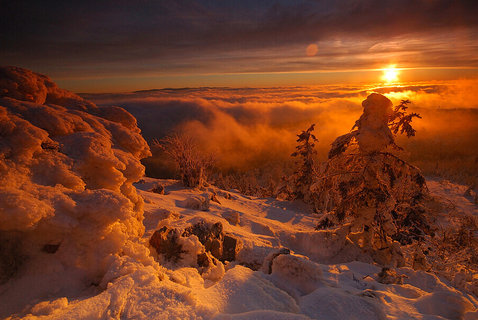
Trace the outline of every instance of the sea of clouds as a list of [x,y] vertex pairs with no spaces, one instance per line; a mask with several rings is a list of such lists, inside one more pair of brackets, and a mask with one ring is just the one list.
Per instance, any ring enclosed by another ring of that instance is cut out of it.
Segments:
[[[319,141],[317,147],[319,160],[324,160],[332,142],[337,136],[349,132],[362,111],[361,103],[371,91],[387,95],[396,105],[403,99],[410,99],[409,112],[419,112],[423,118],[414,120],[413,125],[417,130],[416,136],[410,139],[399,138],[398,142],[404,149],[400,156],[417,165],[428,175],[437,175],[468,184],[476,183],[478,172],[478,143],[476,139],[478,132],[478,81],[463,80],[450,82],[416,83],[385,87],[372,85],[256,88],[192,88],[147,90],[128,93],[82,95],[100,105],[117,105],[123,107],[135,116],[144,136],[148,142],[176,132],[193,136],[205,152],[214,154],[219,167],[225,170],[244,171],[280,164],[289,167],[292,160],[290,156],[295,147],[296,135],[316,122],[315,133]],[[145,160],[148,173],[154,176],[166,176],[171,173],[163,161],[158,158]]]

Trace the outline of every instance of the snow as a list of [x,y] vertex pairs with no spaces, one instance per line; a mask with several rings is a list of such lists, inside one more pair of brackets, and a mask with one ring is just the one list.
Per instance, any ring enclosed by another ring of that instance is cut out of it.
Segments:
[[[315,230],[318,218],[305,203],[244,196],[233,190],[221,190],[213,186],[200,190],[183,188],[178,181],[146,178],[140,160],[150,154],[132,115],[118,107],[99,107],[58,87],[46,77],[20,68],[1,68],[0,75],[0,248],[2,274],[0,278],[0,317],[10,319],[369,319],[478,319],[478,298],[462,286],[454,287],[460,279],[468,283],[477,275],[459,274],[453,283],[434,274],[403,267],[394,269],[395,276],[385,281],[379,276],[383,270],[341,234],[350,233],[347,225],[332,232]],[[221,224],[221,237],[236,240],[237,256],[232,260],[214,258],[196,234],[184,233],[187,228],[203,222],[207,225]],[[428,179],[429,192],[456,214],[477,215],[476,206],[461,187],[452,183]],[[149,244],[150,237],[163,226],[177,234],[177,261],[169,260]],[[159,185],[164,186],[164,195],[150,191]],[[201,265],[199,256],[207,259],[208,264]]]
[[[314,234],[315,219],[301,204],[272,199],[251,198],[229,190],[231,200],[218,195],[221,205],[211,201],[209,211],[187,208],[181,205],[189,198],[203,195],[204,191],[183,189],[177,181],[143,178],[145,182],[136,185],[139,194],[145,199],[144,210],[146,232],[143,237],[145,244],[153,231],[162,225],[182,229],[201,220],[222,223],[225,231],[241,239],[245,247],[236,261],[226,263],[220,277],[211,277],[206,274],[201,275],[194,260],[195,256],[200,249],[200,244],[194,235],[184,239],[186,251],[178,264],[162,262],[167,268],[161,277],[153,266],[139,266],[131,259],[128,269],[128,263],[118,263],[103,292],[91,293],[90,296],[69,298],[65,297],[39,302],[29,310],[26,319],[36,319],[45,316],[49,319],[73,318],[78,319],[118,318],[129,319],[371,319],[475,319],[478,315],[478,300],[472,295],[454,288],[449,282],[432,274],[407,268],[397,268],[403,279],[403,284],[384,284],[377,281],[381,268],[374,264],[355,261],[334,264],[320,263],[321,255],[314,255],[314,247],[323,247],[317,238],[311,237],[308,244],[306,235],[298,242],[297,235]],[[231,224],[223,216],[223,212],[236,212],[240,217],[240,224]],[[159,183],[165,187],[165,195],[146,191]],[[285,251],[277,255],[279,247],[287,247],[292,250],[290,255]],[[266,257],[272,253],[273,257],[270,275],[267,267],[270,262]],[[256,272],[247,266],[257,266]],[[451,194],[447,200],[454,201]]]
[[[181,188],[177,181],[144,178],[144,183],[136,184],[145,200],[145,220],[149,221],[145,238],[165,219],[169,227],[184,228],[201,220],[222,222],[225,231],[239,237],[244,243],[246,252],[239,256],[238,260],[225,265],[225,273],[222,278],[212,281],[201,275],[188,256],[176,266],[171,265],[164,279],[154,278],[139,285],[131,285],[131,290],[127,294],[114,282],[104,291],[124,295],[125,302],[122,314],[123,318],[200,319],[425,319],[474,319],[477,315],[478,302],[476,297],[455,288],[447,281],[432,274],[407,268],[396,269],[403,279],[403,284],[377,282],[381,268],[373,264],[355,261],[336,264],[324,264],[306,256],[312,245],[302,247],[293,241],[294,235],[312,231],[315,226],[313,217],[298,203],[268,199],[246,197],[230,190],[231,200],[219,195],[220,205],[212,201],[208,212],[178,206],[192,196],[200,196],[205,192]],[[229,223],[223,216],[223,212],[237,212],[241,222],[237,225]],[[164,195],[149,192],[150,187],[159,183],[166,189]],[[299,252],[277,254],[279,247],[295,247]],[[124,275],[124,279],[136,282],[139,274]],[[256,265],[260,259],[265,265],[257,267],[255,271],[242,265]],[[272,253],[271,273],[266,272],[269,261],[266,256]],[[313,244],[320,246],[316,239],[312,238]],[[62,314],[70,314],[65,308]],[[77,303],[86,303],[91,298]],[[143,273],[142,278],[149,278]]]
[[368,153],[379,152],[383,150],[394,141],[393,136],[388,126],[389,117],[392,113],[392,102],[384,96],[376,93],[372,93],[362,103],[364,110],[362,115],[358,121],[358,134],[357,138],[360,150],[364,153]]
[[[144,233],[142,201],[132,184],[144,175],[144,168],[139,161],[150,154],[148,146],[142,137],[133,117],[121,108],[100,108],[74,94],[59,88],[46,77],[21,68],[8,67],[0,69],[2,89],[0,95],[0,235],[6,245],[2,246],[0,316],[4,316],[39,299],[76,295],[89,288],[92,283],[99,283],[103,276],[120,256],[129,250],[140,251],[137,239]],[[152,261],[146,249],[141,261]],[[53,304],[49,307],[37,307],[42,310],[65,304]]]
[[474,201],[473,197],[467,193],[468,187],[461,185],[456,184],[446,180],[433,178],[429,178],[427,181],[428,188],[437,198],[442,200],[446,204],[461,212],[462,212],[478,216],[478,207]]

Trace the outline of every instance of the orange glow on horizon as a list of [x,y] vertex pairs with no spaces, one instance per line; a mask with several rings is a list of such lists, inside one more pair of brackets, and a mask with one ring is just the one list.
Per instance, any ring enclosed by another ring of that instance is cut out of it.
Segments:
[[460,79],[478,80],[478,68],[473,67],[428,67],[402,66],[398,68],[393,67],[391,74],[397,72],[397,79],[388,81],[384,79],[385,72],[391,70],[389,66],[374,68],[329,70],[313,69],[294,71],[272,72],[211,73],[161,74],[150,72],[129,75],[87,76],[77,77],[71,76],[63,77],[59,76],[51,77],[59,84],[69,90],[82,93],[128,92],[138,90],[169,88],[200,87],[248,87],[263,88],[270,87],[340,85],[350,85],[395,86],[399,84],[436,81],[454,81]]
[[383,73],[382,80],[389,84],[392,83],[397,82],[398,80],[399,71],[395,68],[395,65],[391,65],[387,68],[383,69]]

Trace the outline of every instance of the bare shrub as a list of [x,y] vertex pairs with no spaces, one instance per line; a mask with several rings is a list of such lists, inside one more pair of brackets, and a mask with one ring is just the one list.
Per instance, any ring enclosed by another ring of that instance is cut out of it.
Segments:
[[426,252],[427,259],[431,266],[431,270],[444,276],[450,280],[453,280],[454,276],[460,272],[466,271],[474,274],[478,274],[478,219],[473,216],[460,214],[460,216],[446,226],[436,230],[435,235],[426,242]]
[[214,160],[212,155],[205,155],[199,150],[198,145],[194,142],[193,138],[185,135],[173,134],[175,135],[168,136],[160,140],[153,140],[153,147],[161,150],[177,164],[180,178],[184,186],[193,188],[203,186],[207,182],[208,172],[214,165]]
[[280,170],[279,174],[276,170],[270,171],[256,169],[244,172],[230,172],[224,174],[220,172],[213,176],[213,184],[222,189],[227,190],[236,189],[242,194],[250,196],[263,197],[272,197],[274,194],[280,179],[280,173],[284,170]]

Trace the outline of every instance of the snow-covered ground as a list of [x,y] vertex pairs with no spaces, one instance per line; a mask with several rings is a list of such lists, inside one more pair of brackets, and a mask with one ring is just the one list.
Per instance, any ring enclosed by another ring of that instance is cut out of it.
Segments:
[[453,183],[447,180],[440,179],[434,178],[427,179],[427,184],[428,188],[433,196],[438,199],[442,199],[446,203],[457,211],[474,215],[478,217],[478,207],[474,200],[476,196],[475,191],[471,190],[469,187]]
[[[254,198],[241,195],[233,191],[227,192],[212,187],[208,190],[198,191],[183,188],[178,181],[146,179],[136,185],[145,201],[144,225],[146,229],[143,239],[146,244],[153,232],[164,226],[182,229],[201,221],[222,223],[225,233],[240,239],[243,245],[236,260],[201,276],[195,257],[201,246],[195,235],[185,238],[183,244],[184,251],[177,263],[163,261],[164,268],[159,272],[152,267],[122,266],[125,275],[113,279],[104,292],[74,299],[62,298],[41,302],[33,307],[26,319],[44,316],[49,319],[334,319],[478,319],[478,300],[474,296],[454,288],[450,283],[430,273],[404,268],[397,269],[397,276],[402,281],[378,281],[381,268],[373,264],[355,261],[347,263],[329,264],[319,262],[322,253],[332,249],[314,236],[315,218],[303,204],[265,198]],[[431,191],[450,202],[461,200],[457,205],[477,210],[455,194],[456,188],[449,188],[450,184],[431,181],[429,184]],[[188,199],[205,197],[217,193],[219,203],[211,201],[208,211],[189,209]],[[165,187],[165,195],[149,192],[157,183]],[[291,249],[291,254],[279,254],[271,261],[271,253],[278,253],[279,247]]]

